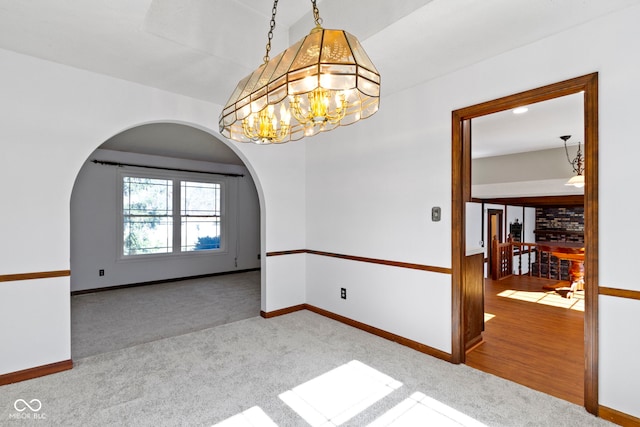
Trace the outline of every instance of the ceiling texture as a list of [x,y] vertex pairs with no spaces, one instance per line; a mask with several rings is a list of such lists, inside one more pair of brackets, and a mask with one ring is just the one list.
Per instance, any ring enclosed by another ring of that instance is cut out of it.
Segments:
[[[223,105],[239,80],[262,63],[273,2],[265,0],[0,0],[0,48],[99,73]],[[404,0],[317,0],[324,27],[344,29],[358,37],[382,76],[382,97],[397,92],[635,4],[639,0]],[[306,35],[314,25],[310,0],[279,0],[271,57]],[[520,127],[519,135],[526,134],[532,138],[537,125],[533,124],[529,130]],[[492,152],[499,153],[500,148],[492,147]],[[554,114],[558,120],[570,120]]]

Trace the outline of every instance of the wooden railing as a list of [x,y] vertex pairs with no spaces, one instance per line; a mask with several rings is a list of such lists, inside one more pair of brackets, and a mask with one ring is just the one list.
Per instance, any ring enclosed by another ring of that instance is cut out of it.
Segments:
[[492,273],[492,280],[499,280],[507,277],[513,275],[513,243],[510,241],[503,243],[498,242],[497,237],[494,236],[492,243],[492,260],[493,264],[491,269]]
[[[563,267],[562,260],[552,255],[552,251],[557,249],[552,249],[545,245],[541,245],[534,243],[513,242],[510,238],[505,243],[501,243],[494,237],[492,244],[492,266],[491,271],[493,280],[499,280],[514,275],[524,275],[550,279],[565,280],[563,276],[567,276],[569,267],[567,261],[563,261],[567,264]],[[536,272],[534,273],[534,264]]]
[[[511,242],[513,248],[512,252],[512,256],[517,257],[517,274],[514,270],[514,274],[523,275],[523,266],[526,267],[525,275],[531,276],[532,274],[534,262],[539,261],[538,255],[542,253],[537,244],[531,243]],[[541,269],[538,267],[538,277],[542,277],[540,275]],[[549,254],[548,259],[550,259],[550,251]]]

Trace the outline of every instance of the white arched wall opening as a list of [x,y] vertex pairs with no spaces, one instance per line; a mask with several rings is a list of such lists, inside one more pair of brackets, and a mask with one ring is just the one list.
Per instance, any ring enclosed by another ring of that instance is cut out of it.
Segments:
[[[255,180],[242,160],[233,164],[215,163],[193,159],[211,158],[210,154],[229,146],[206,131],[184,123],[157,121],[131,127],[119,134],[137,130],[134,138],[125,135],[126,141],[134,141],[139,137],[145,138],[147,154],[125,151],[131,148],[120,141],[117,146],[102,144],[89,156],[79,172],[72,190],[70,216],[70,265],[71,269],[70,284],[72,294],[139,283],[146,283],[223,273],[241,272],[261,267],[262,257],[258,257],[264,244],[260,228],[260,205],[264,205],[261,189],[257,190]],[[175,254],[126,260],[121,258],[121,250],[118,199],[122,197],[119,189],[121,172],[156,174],[160,177],[190,176],[194,178],[217,179],[223,186],[223,232],[226,246],[214,253],[194,253],[189,256]],[[82,327],[77,324],[78,318],[72,315],[71,346],[73,359],[83,354],[76,338]],[[174,155],[162,156],[153,153],[156,140],[155,134],[159,136],[158,145]],[[122,167],[92,163],[96,161],[141,165],[146,168]],[[260,310],[256,306],[250,311],[241,311],[246,316],[257,316]],[[186,170],[204,172],[199,175],[183,175]],[[184,171],[161,172],[166,167]],[[180,158],[182,149],[191,159]],[[229,313],[232,319],[238,319],[239,313]],[[256,305],[262,298],[256,297],[251,304]]]
[[[89,156],[79,171],[72,190],[71,203],[71,291],[84,291],[106,287],[179,278],[175,275],[186,277],[250,269],[263,265],[256,255],[263,252],[265,247],[264,218],[264,196],[255,171],[250,166],[244,154],[231,145],[216,138],[214,134],[205,128],[189,123],[164,120],[142,123],[128,127],[114,136],[134,129],[161,124],[173,124],[199,130],[211,136],[211,144],[223,144],[232,148],[245,165],[215,163],[145,154],[106,150],[102,143]],[[230,234],[227,250],[213,256],[189,258],[173,257],[166,259],[150,259],[137,262],[119,262],[117,237],[114,232],[117,198],[114,175],[117,168],[90,163],[95,160],[122,163],[140,164],[152,168],[156,166],[198,171],[236,174],[243,175],[236,177],[223,177],[229,196],[225,198],[227,230]],[[180,137],[175,141],[175,152],[180,152]],[[210,144],[202,139],[196,140],[202,144]],[[253,195],[252,186],[256,189],[257,197]],[[97,275],[99,270],[104,271],[104,276]],[[242,250],[238,250],[236,243]]]
[[[203,131],[229,147],[242,160],[254,183],[258,197],[260,214],[261,312],[268,313],[306,303],[306,259],[304,254],[296,254],[285,257],[266,257],[267,253],[292,248],[304,248],[306,239],[305,198],[305,151],[303,143],[292,143],[274,146],[264,146],[231,142],[207,126],[197,122],[165,118],[135,123],[113,130],[105,139],[97,141],[93,151],[88,153],[85,161],[106,141],[115,135],[140,126],[159,123],[169,123],[187,126]],[[82,162],[76,172],[76,178],[82,167]],[[72,188],[69,201],[73,192]]]
[[[8,184],[3,190],[3,197],[17,208],[4,210],[2,225],[3,244],[0,248],[0,301],[7,302],[0,311],[0,324],[9,326],[0,328],[0,342],[9,343],[0,354],[0,376],[10,376],[15,379],[18,372],[32,377],[52,372],[51,365],[70,361],[70,198],[75,180],[84,162],[97,147],[113,135],[140,124],[163,121],[188,125],[208,132],[222,140],[216,132],[220,105],[107,76],[0,49],[0,64],[5,78],[0,80],[0,91],[6,101],[0,105],[0,138],[3,142],[3,154],[0,158],[0,171]],[[261,309],[267,312],[305,303],[305,254],[264,258],[265,253],[306,247],[305,189],[305,149],[303,144],[295,142],[278,146],[263,147],[252,144],[232,145],[225,141],[247,165],[260,196],[263,270]]]
[[[106,139],[97,144],[96,149],[100,148],[104,142],[116,135],[141,126],[163,123],[177,124],[194,128],[209,134],[217,141],[224,144],[232,149],[242,161],[255,186],[259,207],[259,215],[261,287],[261,313],[270,312],[304,303],[305,293],[305,264],[304,255],[293,256],[288,261],[285,257],[269,258],[265,255],[270,251],[268,243],[267,201],[259,173],[254,166],[254,163],[260,163],[260,159],[271,158],[263,164],[267,169],[262,173],[273,180],[272,166],[278,174],[285,170],[281,166],[290,162],[290,157],[287,152],[292,150],[299,155],[302,146],[294,147],[292,143],[287,151],[279,147],[261,147],[250,144],[237,144],[229,141],[205,126],[192,122],[165,119],[149,121],[133,124],[114,132]],[[291,200],[291,194],[282,183],[276,187],[274,199],[279,199],[285,203]],[[82,169],[86,164],[82,164],[77,172],[75,183],[71,191],[70,199],[74,192]],[[90,161],[97,157],[94,149],[84,161]],[[302,179],[292,180],[286,179],[287,183],[305,181]],[[276,206],[280,204],[279,200],[275,200],[270,206]],[[286,161],[278,157],[284,153]],[[257,157],[251,150],[257,149]],[[273,252],[279,246],[271,246]],[[271,153],[276,150],[280,150],[279,154]],[[73,263],[70,277],[73,278]],[[249,159],[253,155],[254,162]]]

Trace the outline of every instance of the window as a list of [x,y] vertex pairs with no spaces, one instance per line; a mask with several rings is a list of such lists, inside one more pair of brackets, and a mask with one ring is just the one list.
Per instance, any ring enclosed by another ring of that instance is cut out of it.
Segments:
[[222,249],[222,184],[219,182],[171,177],[146,176],[130,174],[122,174],[122,256],[170,254],[218,250]]
[[170,253],[173,247],[172,243],[173,239],[172,194],[173,185],[171,180],[124,176],[123,181],[123,195],[124,255]]
[[181,181],[181,250],[186,251],[220,249],[220,183]]

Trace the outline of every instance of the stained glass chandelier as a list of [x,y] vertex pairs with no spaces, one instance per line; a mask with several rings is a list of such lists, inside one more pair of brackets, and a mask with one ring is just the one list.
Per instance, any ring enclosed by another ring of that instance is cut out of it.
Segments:
[[330,30],[322,28],[316,0],[311,0],[315,26],[308,35],[275,57],[269,58],[278,0],[274,0],[264,62],[253,72],[240,81],[223,109],[219,120],[220,134],[235,141],[262,144],[282,143],[296,140],[334,129],[339,126],[351,124],[372,115],[378,110],[380,90],[380,75],[355,36],[343,30]]

